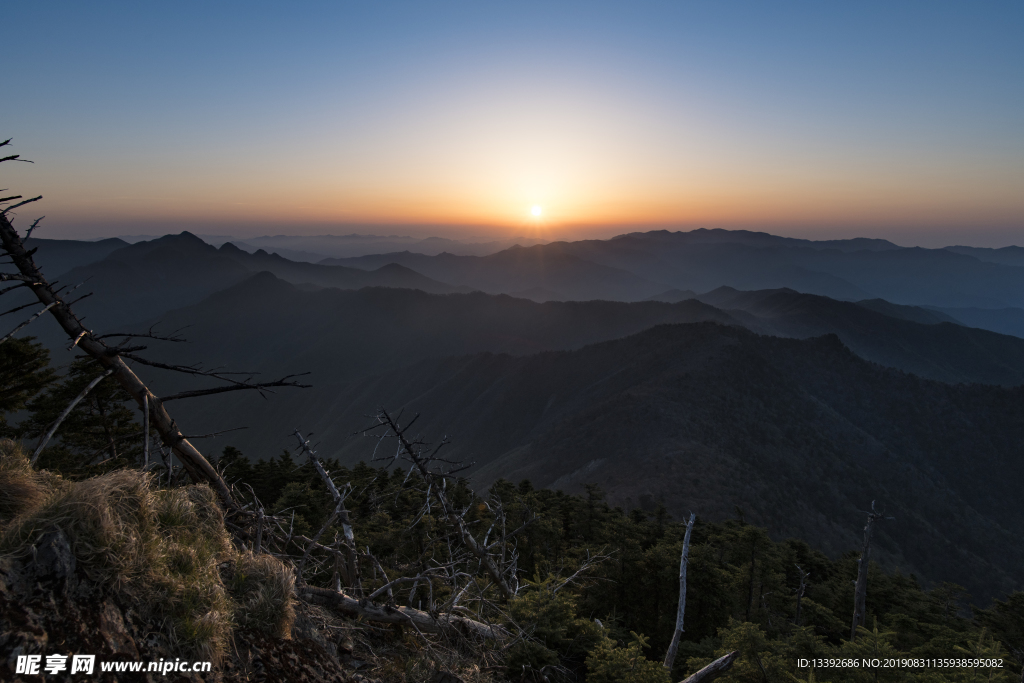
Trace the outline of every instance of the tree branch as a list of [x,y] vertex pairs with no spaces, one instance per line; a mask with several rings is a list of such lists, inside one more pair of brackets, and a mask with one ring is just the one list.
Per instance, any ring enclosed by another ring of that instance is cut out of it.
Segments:
[[361,617],[377,623],[400,624],[412,623],[423,632],[434,633],[473,635],[482,638],[503,641],[508,637],[508,632],[499,626],[486,624],[451,613],[434,615],[427,612],[407,607],[381,606],[371,602],[357,600],[343,593],[327,589],[308,586],[300,586],[297,591],[304,600],[332,608],[344,614]]
[[56,305],[56,302],[49,304],[22,323],[0,340],[0,344],[4,343],[19,331],[27,326],[55,305]]
[[77,404],[81,402],[91,390],[97,386],[102,380],[114,373],[114,368],[107,368],[103,373],[92,380],[65,408],[53,424],[40,441],[31,457],[30,462],[34,465],[43,450],[66,417],[70,414]]
[[288,378],[302,376],[310,373],[302,373],[302,375],[290,375],[273,382],[251,384],[249,383],[241,383],[227,386],[183,392],[165,397],[161,397],[161,401],[166,402],[173,400],[211,395],[232,391],[247,390],[257,390],[262,392],[262,390],[271,387],[285,387],[308,388],[312,386],[288,381]]
[[42,195],[29,199],[23,201],[8,207],[0,211],[0,215],[4,216],[9,212],[16,208],[42,199]]

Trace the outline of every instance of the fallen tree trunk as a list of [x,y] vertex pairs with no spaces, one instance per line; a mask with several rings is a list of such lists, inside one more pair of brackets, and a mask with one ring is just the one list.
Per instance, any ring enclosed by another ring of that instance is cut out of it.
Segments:
[[739,654],[739,651],[734,651],[714,661],[682,681],[681,683],[708,683],[728,671]]
[[508,637],[507,631],[498,625],[490,625],[454,614],[439,614],[435,616],[427,612],[408,607],[395,607],[378,605],[367,601],[360,601],[336,590],[307,586],[301,586],[297,590],[301,598],[311,603],[323,605],[349,616],[360,617],[370,621],[379,623],[411,625],[423,633],[454,633],[501,641]]

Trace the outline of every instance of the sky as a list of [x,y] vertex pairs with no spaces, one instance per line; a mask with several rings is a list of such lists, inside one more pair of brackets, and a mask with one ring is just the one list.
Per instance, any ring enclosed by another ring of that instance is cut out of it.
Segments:
[[598,238],[648,228],[737,227],[810,238],[884,237],[900,244],[1002,246],[1024,242],[1024,3],[1014,2],[662,2],[622,1],[189,3],[40,2],[6,6],[0,135],[35,164],[2,164],[0,186],[45,200],[19,211],[19,221],[45,214],[43,237],[78,238],[181,231],[230,235],[380,233],[472,237]]

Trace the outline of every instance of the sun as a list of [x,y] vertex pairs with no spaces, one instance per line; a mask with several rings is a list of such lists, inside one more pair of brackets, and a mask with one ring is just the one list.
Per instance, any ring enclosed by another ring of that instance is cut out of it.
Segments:
[[543,212],[542,206],[535,205],[531,207],[530,213],[535,217],[540,217]]

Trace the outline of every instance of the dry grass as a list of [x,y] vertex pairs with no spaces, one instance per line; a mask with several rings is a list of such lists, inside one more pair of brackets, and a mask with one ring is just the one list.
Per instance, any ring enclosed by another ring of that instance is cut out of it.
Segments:
[[[78,564],[93,578],[122,593],[126,599],[140,603],[152,616],[163,620],[168,634],[181,652],[217,662],[225,653],[235,625],[287,637],[294,617],[294,577],[290,569],[273,557],[237,551],[225,530],[223,515],[212,489],[204,485],[159,490],[149,475],[136,470],[119,470],[74,483],[32,468],[25,454],[11,441],[0,441],[0,554],[26,557],[43,532],[58,527],[69,537]],[[226,565],[235,569],[226,586],[219,567]]]
[[230,582],[232,592],[237,598],[236,622],[241,626],[262,631],[273,636],[283,637],[290,633],[295,618],[294,603],[290,598],[294,593],[295,574],[279,561],[267,555],[254,555],[248,551],[239,555],[235,565],[235,573]]
[[49,496],[59,488],[59,478],[46,472],[35,471],[30,465],[28,457],[24,455],[16,443],[9,439],[0,439],[0,525],[5,524],[18,513],[35,509],[44,504]]

